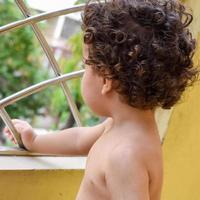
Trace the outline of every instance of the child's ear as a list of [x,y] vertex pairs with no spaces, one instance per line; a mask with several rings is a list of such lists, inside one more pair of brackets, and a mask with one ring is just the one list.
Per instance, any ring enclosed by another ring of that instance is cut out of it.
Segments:
[[112,80],[110,79],[103,78],[103,86],[101,92],[102,95],[104,95],[111,91],[112,89]]

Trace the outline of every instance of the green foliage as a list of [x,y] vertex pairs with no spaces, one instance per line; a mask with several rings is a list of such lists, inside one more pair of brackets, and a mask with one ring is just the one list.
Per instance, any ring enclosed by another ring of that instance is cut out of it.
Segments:
[[[66,58],[62,57],[59,62],[60,65],[63,73],[67,73],[81,69],[82,57],[82,43],[83,45],[82,36],[82,32],[81,32],[74,35],[68,40],[66,45],[70,46],[71,52],[71,56]],[[100,118],[96,117],[84,103],[81,94],[80,81],[82,80],[78,79],[77,79],[72,80],[67,82],[74,99],[76,103],[80,105],[80,110],[82,118],[83,124],[86,125],[93,125],[97,123],[99,119]],[[69,108],[66,103],[66,99],[62,91],[58,88],[57,87],[52,94],[51,104],[50,109],[51,107],[51,113],[59,118],[62,123],[66,122],[66,118],[64,117],[68,116]]]
[[75,4],[79,4],[86,3],[88,1],[86,0],[77,0]]
[[[6,33],[0,35],[0,47],[1,51],[0,56],[0,99],[8,96],[22,89],[39,82],[48,79],[48,73],[42,66],[41,56],[42,54],[41,48],[30,26],[25,28],[22,28]],[[38,114],[40,109],[48,105],[49,114],[57,119],[59,123],[65,123],[69,115],[69,108],[66,102],[66,98],[63,94],[63,92],[60,87],[51,87],[48,93],[44,91],[24,99],[6,108],[11,115],[12,118],[17,118],[22,117],[31,119]],[[81,69],[82,51],[82,33],[78,33],[71,37],[67,44],[71,46],[71,56],[67,58],[60,58],[59,63],[63,73],[66,73]],[[80,79],[77,79],[67,82],[74,99],[80,106],[81,114],[85,125],[94,125],[98,120],[83,102],[80,90]],[[0,26],[16,21],[23,18],[22,14],[13,2],[15,1],[6,0],[2,0],[0,4]],[[83,3],[87,1],[77,1],[77,3]],[[53,127],[57,129],[57,126]]]
[[[74,35],[67,41],[67,45],[71,45],[72,55],[68,58],[61,58],[59,62],[60,65],[63,73],[68,73],[76,70],[80,70],[81,68],[82,56],[82,43],[83,45],[82,36],[82,32],[81,32]],[[72,80],[68,82],[68,85],[75,101],[76,103],[80,105],[80,110],[83,124],[87,126],[88,125],[93,125],[98,123],[99,122],[99,118],[92,113],[90,109],[84,104],[81,94],[80,84],[80,79],[75,79],[77,80]],[[57,88],[52,94],[52,99],[50,109],[51,107],[51,113],[59,118],[62,123],[66,122],[66,117],[69,116],[69,108],[66,104],[66,99],[63,94],[61,90]],[[75,4],[79,4],[88,2],[86,1],[88,0],[77,0]]]
[[[81,34],[82,33],[77,33],[79,34],[74,35],[68,40],[67,45],[71,46],[72,55],[71,56],[67,58],[63,57],[59,60],[60,68],[61,66],[62,73],[68,73],[76,70],[80,70],[80,62],[82,53]],[[60,116],[64,112],[69,112],[69,108],[67,104],[66,103],[66,98],[63,94],[63,91],[59,88],[55,88],[53,92],[52,91],[50,110],[51,108],[51,113],[55,116]],[[76,102],[82,103],[82,99],[80,93],[80,79],[75,79],[77,80],[72,80],[67,82],[68,85]]]
[[[47,71],[42,67],[41,56],[41,49],[37,41],[31,28],[27,26],[26,28],[22,28],[6,33],[0,34],[0,50],[1,48],[0,57],[0,99],[8,96],[22,89],[46,79],[47,77]],[[16,104],[7,107],[8,112],[10,113],[13,118],[21,117],[32,118],[43,105],[47,103],[47,93],[43,92],[42,94],[33,95],[20,101]],[[3,0],[0,4],[0,26],[16,21],[23,18],[23,17],[19,10],[15,4],[8,0]]]

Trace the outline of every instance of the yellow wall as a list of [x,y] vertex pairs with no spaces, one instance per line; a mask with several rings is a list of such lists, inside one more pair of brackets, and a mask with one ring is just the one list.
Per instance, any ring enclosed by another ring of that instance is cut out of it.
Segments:
[[83,170],[40,170],[12,171],[0,171],[0,200],[75,200],[75,196],[78,191],[83,174]]
[[[183,102],[174,107],[174,108],[169,121],[169,124],[166,136],[163,146],[164,160],[164,183],[163,187],[162,200],[200,200],[200,190],[199,192],[200,184],[200,85],[199,82],[196,86],[191,89],[187,90],[184,96]],[[195,37],[198,38],[198,47],[197,52],[194,59],[196,64],[200,62],[200,0],[189,0],[185,2],[193,9],[194,15],[194,22],[191,27],[193,31]]]

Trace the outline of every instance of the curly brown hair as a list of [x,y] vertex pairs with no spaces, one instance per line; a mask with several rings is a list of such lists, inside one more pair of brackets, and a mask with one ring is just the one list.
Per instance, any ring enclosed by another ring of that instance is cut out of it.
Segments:
[[196,43],[187,27],[192,22],[193,18],[191,14],[187,12],[185,6],[179,2],[174,0],[111,0],[103,2],[88,2],[82,15],[83,22],[82,27],[84,34],[84,43],[89,45],[89,55],[86,64],[92,66],[93,69],[102,76],[113,80],[114,84],[114,88],[120,95],[121,99],[131,106],[141,109],[153,109],[159,106],[166,109],[170,108],[180,99],[181,95],[187,86],[191,85],[197,77],[198,71],[193,65],[192,59]]

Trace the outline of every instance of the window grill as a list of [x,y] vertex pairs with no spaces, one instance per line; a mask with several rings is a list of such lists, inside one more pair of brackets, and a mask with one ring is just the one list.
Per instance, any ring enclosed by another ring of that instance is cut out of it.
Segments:
[[85,5],[79,5],[69,8],[62,9],[50,12],[47,12],[33,16],[30,15],[30,13],[23,0],[15,0],[15,1],[25,18],[23,19],[0,27],[0,34],[2,34],[12,30],[26,26],[31,26],[31,27],[48,59],[49,62],[55,74],[55,78],[53,78],[46,80],[34,85],[24,89],[5,98],[0,101],[0,115],[5,124],[6,124],[13,135],[17,143],[21,148],[25,148],[23,144],[19,134],[15,128],[9,115],[6,110],[6,107],[18,101],[19,100],[38,92],[46,88],[51,85],[58,84],[60,85],[68,103],[71,111],[76,122],[78,126],[81,126],[80,114],[70,92],[70,91],[66,83],[67,79],[68,80],[83,76],[84,70],[77,71],[66,74],[62,74],[59,66],[50,47],[41,31],[40,30],[37,25],[38,22],[49,19],[50,18],[68,14],[81,11],[84,9]]

